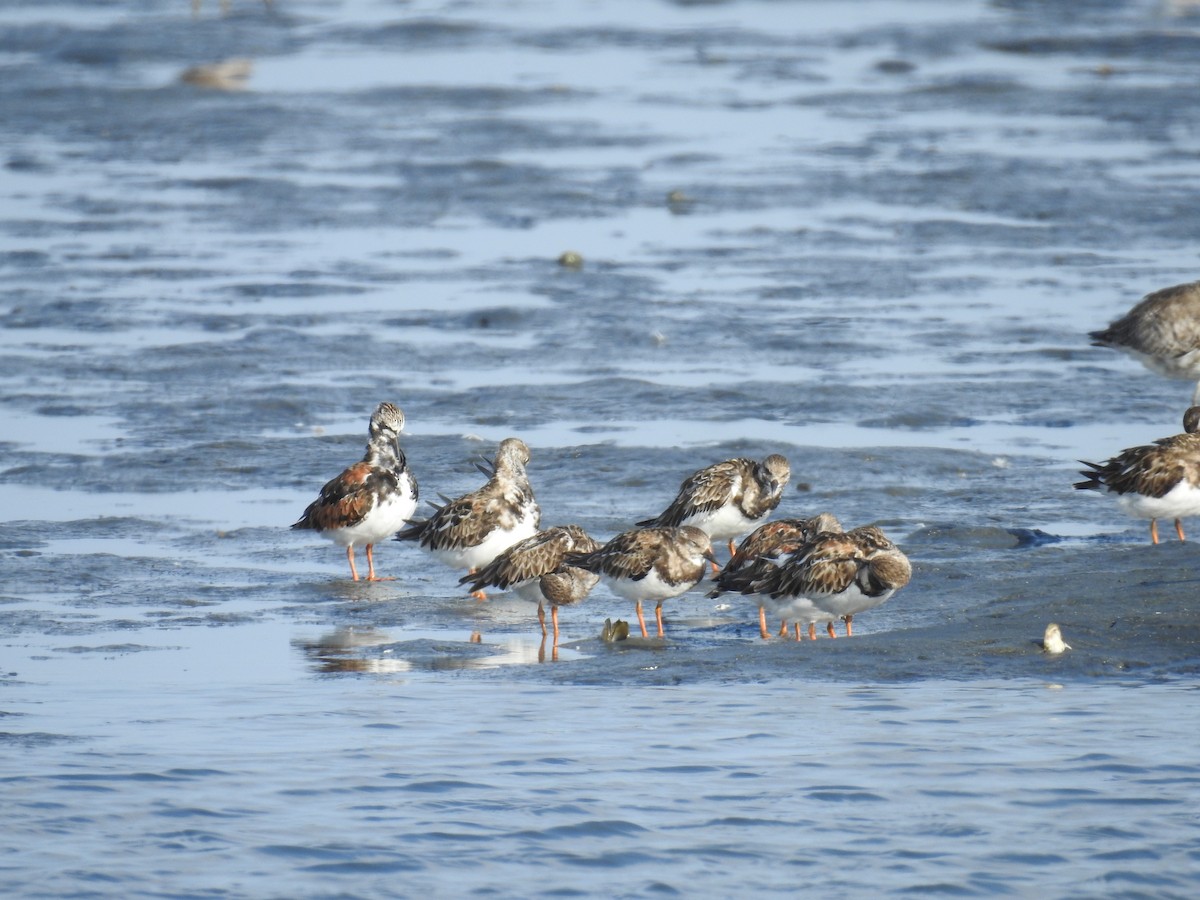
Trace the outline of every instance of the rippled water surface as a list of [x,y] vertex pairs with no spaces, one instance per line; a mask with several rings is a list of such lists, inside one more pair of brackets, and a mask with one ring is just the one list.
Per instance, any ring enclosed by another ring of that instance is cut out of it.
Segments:
[[[1200,19],[1184,2],[524,2],[340,0],[209,1],[65,2],[0,6],[0,756],[0,891],[13,896],[743,895],[749,893],[1194,897],[1200,884],[1197,550],[1191,541],[1149,545],[1146,524],[1070,487],[1079,463],[1176,432],[1192,386],[1163,380],[1086,339],[1149,290],[1197,278]],[[913,559],[913,583],[835,642],[760,641],[753,607],[696,591],[666,604],[668,638],[602,642],[602,624],[634,611],[603,588],[562,615],[562,645],[542,644],[531,606],[506,593],[476,604],[446,570],[406,544],[379,546],[376,565],[396,581],[351,583],[339,548],[288,528],[324,481],[361,454],[369,411],[384,398],[405,408],[407,454],[428,500],[477,486],[472,460],[512,434],[532,446],[530,473],[547,523],[577,522],[605,538],[662,509],[688,472],[728,456],[786,453],[795,475],[780,515],[833,511],[847,525],[878,522]],[[249,77],[229,91],[180,81],[188,67],[250,59]],[[1034,642],[1056,620],[1074,649],[1051,659]]]

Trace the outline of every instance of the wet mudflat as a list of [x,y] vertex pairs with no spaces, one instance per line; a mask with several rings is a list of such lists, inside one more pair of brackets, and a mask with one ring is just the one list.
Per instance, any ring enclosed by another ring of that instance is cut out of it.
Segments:
[[[1195,688],[1200,634],[1196,544],[1149,537],[1104,498],[1072,490],[1077,463],[1176,432],[1192,386],[1163,380],[1085,339],[1151,289],[1196,278],[1199,18],[1159,3],[599,3],[586,6],[234,0],[231,10],[158,2],[13,4],[0,11],[0,519],[0,787],[9,810],[0,883],[13,896],[318,896],[414,893],[527,895],[776,892],[1192,896],[1199,881]],[[667,639],[601,642],[602,623],[634,611],[603,588],[567,611],[559,651],[541,644],[532,607],[506,593],[476,604],[447,569],[399,543],[378,548],[385,583],[350,583],[338,548],[288,528],[325,479],[361,454],[369,411],[384,398],[405,408],[407,455],[429,500],[479,484],[472,460],[511,434],[526,440],[545,524],[576,522],[604,538],[663,508],[686,473],[726,456],[785,453],[795,475],[779,515],[832,511],[847,525],[877,522],[913,559],[913,583],[855,623],[854,638],[760,641],[753,607],[696,590],[667,604]],[[207,89],[179,81],[185,68],[235,58],[253,62],[240,90]],[[1056,620],[1074,649],[1051,659],[1034,642]]]

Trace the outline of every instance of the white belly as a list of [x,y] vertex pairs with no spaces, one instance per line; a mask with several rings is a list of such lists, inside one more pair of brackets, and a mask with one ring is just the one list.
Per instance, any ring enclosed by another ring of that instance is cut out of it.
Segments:
[[888,590],[876,596],[869,596],[861,592],[855,584],[846,590],[838,594],[818,596],[814,601],[817,608],[835,618],[856,614],[880,605],[893,595],[894,590]]
[[886,601],[895,592],[891,589],[876,596],[867,596],[854,584],[838,594],[816,594],[809,596],[771,598],[767,596],[758,597],[762,606],[780,618],[805,624],[832,621],[876,607]]
[[1125,512],[1136,517],[1172,519],[1200,515],[1200,490],[1182,481],[1162,498],[1150,498],[1135,494],[1126,494],[1118,496],[1118,503]]
[[402,482],[403,493],[391,496],[373,509],[356,525],[324,531],[323,535],[340,546],[359,546],[378,543],[389,538],[403,527],[416,511],[417,501],[409,495],[407,483]]
[[772,598],[766,595],[756,597],[762,607],[776,618],[804,624],[832,621],[836,616],[827,615],[819,609],[806,597],[786,597]]
[[727,505],[712,511],[696,514],[683,520],[681,525],[691,525],[699,528],[709,535],[714,541],[731,539],[746,533],[758,523],[744,515],[736,505]]
[[652,601],[657,602],[683,594],[695,584],[686,582],[673,585],[661,579],[653,569],[645,578],[639,580],[615,579],[607,575],[602,576],[603,580],[617,595],[630,600],[645,602]]
[[536,516],[528,514],[511,530],[495,529],[480,543],[471,547],[448,547],[430,550],[434,558],[454,568],[478,569],[488,564],[497,556],[516,542],[532,536],[537,532]]

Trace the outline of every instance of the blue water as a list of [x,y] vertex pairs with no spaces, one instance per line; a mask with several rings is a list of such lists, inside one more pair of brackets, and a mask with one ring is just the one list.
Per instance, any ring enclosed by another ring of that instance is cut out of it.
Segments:
[[1046,681],[860,686],[818,683],[542,686],[401,675],[307,680],[300,691],[285,657],[268,651],[270,666],[234,659],[151,686],[138,678],[137,664],[95,686],[27,685],[20,693],[38,700],[28,722],[48,731],[14,739],[0,771],[13,829],[5,841],[20,852],[5,868],[6,889],[21,896],[61,896],[79,892],[205,896],[705,894],[810,890],[822,895],[925,894],[1046,896],[1189,895],[1197,879],[1197,765],[1176,751],[1195,741],[1194,686],[1060,685]]
[[[743,896],[748,894],[1194,897],[1200,884],[1198,544],[1149,544],[1146,524],[1070,487],[1080,463],[1175,432],[1193,385],[1166,381],[1086,339],[1149,290],[1196,278],[1199,19],[1181,3],[788,2],[396,3],[385,0],[233,0],[118,3],[69,1],[0,7],[0,746],[0,893],[12,897]],[[761,641],[752,605],[696,590],[666,605],[667,639],[602,641],[601,627],[634,611],[604,588],[563,614],[560,647],[542,643],[531,606],[504,592],[476,604],[447,570],[406,544],[379,546],[376,565],[393,582],[350,583],[340,549],[290,526],[325,481],[362,453],[368,413],[385,398],[405,409],[405,450],[427,500],[478,486],[473,460],[510,434],[525,438],[546,524],[577,522],[604,539],[661,510],[688,472],[729,456],[785,453],[795,476],[778,514],[835,513],[847,526],[877,522],[912,558],[913,582],[836,641]],[[253,63],[242,90],[201,90],[178,80],[187,67],[233,58]],[[1051,659],[1035,643],[1054,620],[1074,649]]]

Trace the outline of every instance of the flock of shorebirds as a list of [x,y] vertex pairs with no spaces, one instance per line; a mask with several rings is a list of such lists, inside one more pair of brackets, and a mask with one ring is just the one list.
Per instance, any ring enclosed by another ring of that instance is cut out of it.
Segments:
[[[559,638],[558,607],[580,603],[601,580],[617,595],[633,601],[642,637],[648,636],[642,603],[654,602],[658,636],[664,635],[662,603],[695,587],[712,567],[712,598],[728,592],[757,602],[761,637],[769,638],[768,613],[780,621],[779,635],[815,639],[819,623],[835,638],[834,622],[841,620],[850,636],[854,616],[881,604],[910,581],[913,569],[904,553],[873,524],[846,530],[831,513],[766,521],[780,503],[791,474],[787,459],[775,453],[760,461],[744,458],[724,460],[690,474],[664,512],[600,544],[577,524],[540,528],[541,513],[528,477],[529,449],[518,437],[502,440],[493,460],[475,463],[487,480],[480,488],[434,507],[428,518],[417,519],[418,487],[399,442],[405,419],[399,407],[385,401],[372,413],[365,457],[328,482],[292,528],[311,529],[345,548],[352,578],[359,580],[354,548],[365,546],[368,580],[376,580],[373,546],[386,539],[414,542],[442,563],[467,572],[458,581],[478,599],[486,599],[485,588],[508,590],[536,604],[543,636],[547,635],[545,608],[550,608],[555,647]],[[1126,512],[1150,520],[1151,538],[1158,543],[1157,519],[1173,517],[1180,540],[1184,537],[1181,519],[1200,512],[1200,382],[1184,418],[1185,433],[1126,450],[1104,463],[1084,463],[1086,480],[1074,487],[1112,493]],[[1093,343],[1126,351],[1160,374],[1200,380],[1200,281],[1153,292],[1105,330],[1092,333]],[[1052,654],[1068,649],[1056,624],[1046,628],[1043,648]],[[712,542],[727,541],[731,558],[719,568]]]
[[[842,619],[849,635],[854,614],[881,604],[911,579],[909,559],[874,525],[847,530],[828,512],[806,519],[765,520],[778,506],[792,474],[787,459],[775,453],[760,461],[740,457],[716,463],[689,475],[666,510],[601,544],[576,524],[539,529],[541,513],[528,477],[529,447],[517,437],[502,440],[493,460],[476,462],[487,483],[456,499],[444,498],[427,518],[417,519],[418,487],[399,443],[405,416],[396,405],[384,401],[372,414],[365,457],[328,482],[293,527],[313,529],[345,548],[353,579],[358,579],[354,547],[365,545],[369,580],[376,580],[373,545],[388,538],[414,542],[442,563],[467,572],[458,579],[478,600],[486,599],[485,588],[508,590],[536,604],[543,635],[547,634],[545,610],[549,606],[555,646],[559,637],[558,608],[582,601],[601,580],[617,595],[633,601],[641,634],[649,636],[642,605],[653,601],[658,636],[664,636],[662,603],[695,587],[712,567],[716,580],[710,597],[729,591],[757,598],[761,635],[768,638],[767,611],[781,619],[780,632],[801,638],[806,625],[811,639],[819,622],[834,636],[833,621]],[[732,559],[719,569],[712,541],[727,540]],[[751,532],[736,548],[733,539]]]

